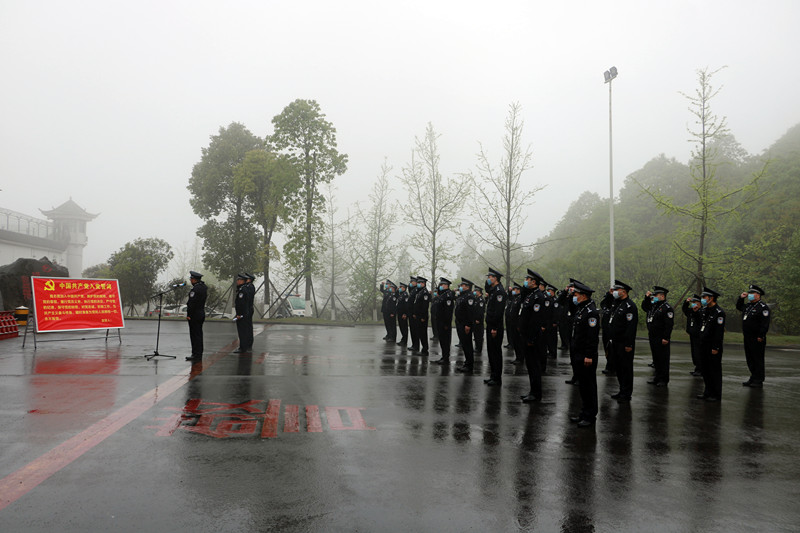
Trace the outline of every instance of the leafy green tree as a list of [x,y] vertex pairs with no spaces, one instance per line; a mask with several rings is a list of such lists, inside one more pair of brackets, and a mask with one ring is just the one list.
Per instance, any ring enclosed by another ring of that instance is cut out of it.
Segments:
[[155,238],[140,238],[126,244],[119,250],[111,255],[108,261],[111,277],[118,280],[122,300],[129,305],[129,313],[133,312],[134,305],[142,304],[148,301],[149,297],[157,291],[157,279],[159,274],[165,270],[173,256],[170,245],[165,241]]
[[258,249],[265,278],[265,303],[270,302],[270,265],[272,259],[278,259],[278,252],[273,242],[274,233],[279,230],[288,213],[287,202],[299,185],[294,168],[286,158],[263,150],[252,150],[245,155],[244,161],[234,169],[234,194],[244,200],[242,205],[244,215],[257,224],[261,231],[260,241]]
[[720,141],[729,135],[725,117],[719,117],[711,111],[711,100],[721,91],[711,85],[712,78],[720,69],[710,72],[705,69],[698,71],[698,88],[693,96],[684,94],[690,103],[690,111],[696,119],[697,129],[688,129],[695,147],[690,165],[691,188],[695,193],[694,200],[683,204],[676,202],[674,198],[661,192],[656,186],[641,186],[643,190],[654,200],[657,206],[665,212],[679,216],[685,221],[682,232],[674,243],[684,259],[678,263],[683,271],[693,278],[696,292],[701,291],[706,282],[707,268],[720,258],[713,255],[708,241],[716,229],[718,224],[728,217],[735,216],[745,206],[759,198],[758,182],[764,171],[753,176],[749,182],[739,187],[730,187],[722,183],[718,174],[721,165],[720,156]]
[[320,243],[324,233],[323,215],[325,210],[325,200],[319,189],[321,185],[329,182],[336,176],[344,174],[347,167],[347,155],[338,152],[335,127],[325,117],[317,101],[298,99],[285,107],[281,113],[273,118],[274,133],[268,139],[274,150],[286,156],[295,168],[301,184],[295,190],[291,197],[287,217],[289,229],[287,242],[284,248],[285,259],[294,269],[305,273],[305,287],[306,309],[311,309],[312,274],[319,264]]
[[111,274],[110,267],[107,263],[101,263],[96,265],[90,266],[83,270],[82,275],[84,278],[107,279],[111,278]]
[[204,240],[203,262],[222,278],[232,279],[242,270],[253,269],[258,264],[259,236],[245,209],[245,194],[234,187],[234,171],[244,160],[247,153],[263,147],[264,143],[241,124],[234,122],[226,128],[221,127],[217,135],[212,136],[209,146],[202,149],[201,160],[194,165],[188,187],[191,194],[190,203],[195,213],[206,222],[196,233]]

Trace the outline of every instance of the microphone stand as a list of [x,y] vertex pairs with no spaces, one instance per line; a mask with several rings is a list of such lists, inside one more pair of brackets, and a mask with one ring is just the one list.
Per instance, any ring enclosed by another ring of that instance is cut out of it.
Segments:
[[146,354],[144,357],[149,361],[156,357],[163,357],[175,359],[177,356],[159,353],[158,349],[159,345],[161,317],[163,309],[162,305],[163,301],[163,296],[168,293],[171,292],[180,287],[185,286],[185,283],[175,285],[168,289],[152,296],[151,299],[157,296],[159,297],[158,315],[158,322],[156,342],[155,351],[151,354]]

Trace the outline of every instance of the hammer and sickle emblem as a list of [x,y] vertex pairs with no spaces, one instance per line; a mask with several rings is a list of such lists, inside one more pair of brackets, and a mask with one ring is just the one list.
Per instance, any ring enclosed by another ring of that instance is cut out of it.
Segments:
[[55,285],[53,280],[49,280],[45,282],[44,286],[45,290],[51,291],[55,290]]

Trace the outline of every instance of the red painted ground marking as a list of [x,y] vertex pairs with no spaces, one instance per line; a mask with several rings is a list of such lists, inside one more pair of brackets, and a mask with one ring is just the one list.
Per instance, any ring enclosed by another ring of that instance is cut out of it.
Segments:
[[[331,430],[375,430],[374,427],[367,426],[365,421],[361,413],[362,408],[350,407],[325,407],[326,413],[329,426]],[[345,426],[341,417],[341,411],[344,411],[350,419],[351,425]]]
[[322,432],[322,425],[318,406],[314,405],[307,405],[306,408],[307,432]]
[[196,425],[184,427],[188,431],[198,433],[217,438],[224,438],[237,435],[251,435],[255,433],[257,423],[257,419],[248,414],[220,414],[218,415],[207,415],[200,418]]
[[262,364],[265,360],[266,358],[269,354],[269,352],[263,352],[256,361],[256,364]]
[[0,480],[0,511],[32,490],[51,476],[74,461],[158,403],[180,388],[203,371],[231,352],[238,344],[234,341],[202,362],[194,363],[189,372],[175,376],[89,427],[28,464]]
[[284,424],[284,433],[288,433],[299,432],[299,405],[286,405],[285,409]]
[[263,424],[261,438],[272,438],[277,437],[277,428],[280,411],[281,400],[271,399],[269,401]]

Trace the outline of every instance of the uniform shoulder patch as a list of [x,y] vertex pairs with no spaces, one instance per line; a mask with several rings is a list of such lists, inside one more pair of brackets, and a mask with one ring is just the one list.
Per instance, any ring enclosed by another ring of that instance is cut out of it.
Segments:
[[673,318],[674,314],[672,311],[671,311],[667,312],[668,319],[669,318]]
[[449,306],[453,305],[452,304],[452,300],[447,300],[446,304]]
[[589,318],[588,323],[589,326],[592,327],[596,327],[597,323],[597,319],[595,318]]
[[633,317],[633,313],[627,313],[626,316],[627,321],[632,321]]
[[239,293],[238,297],[241,298],[243,298],[244,294],[243,293]]
[[423,298],[426,302],[427,301],[429,297],[427,296],[429,295],[424,295]]
[[768,315],[769,317],[769,311],[770,310],[766,309],[763,312],[763,316],[767,317]]
[[189,297],[193,297],[195,293],[193,292],[195,291],[190,291],[189,296]]
[[557,302],[555,302],[554,305],[554,307],[559,307],[559,303]]
[[503,295],[498,295],[497,297],[497,301],[500,302],[504,301],[503,300]]
[[545,307],[549,307],[550,306],[550,302],[549,300],[545,300]]
[[540,304],[534,304],[533,308],[534,312],[538,312],[540,309]]
[[718,324],[722,325],[723,323],[724,325],[724,318],[723,316],[719,316],[717,320]]
[[467,300],[468,304],[469,305],[473,305],[474,301],[473,299],[469,299]]

